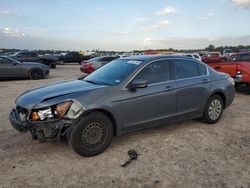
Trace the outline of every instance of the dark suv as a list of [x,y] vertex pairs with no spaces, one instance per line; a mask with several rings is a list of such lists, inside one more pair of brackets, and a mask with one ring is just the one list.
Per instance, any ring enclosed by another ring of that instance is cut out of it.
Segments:
[[234,80],[227,74],[218,72],[201,62],[190,58],[178,56],[152,56],[137,56],[120,59],[115,60],[103,66],[83,79],[58,83],[53,85],[46,86],[26,92],[16,99],[16,107],[10,112],[10,121],[14,128],[22,132],[30,131],[34,139],[43,140],[50,140],[54,138],[67,138],[69,143],[75,151],[81,155],[88,156],[96,155],[104,151],[109,145],[112,139],[113,135],[121,135],[136,130],[163,125],[170,122],[200,118],[207,123],[216,123],[220,118],[223,112],[232,102],[234,98]]
[[60,61],[63,63],[77,63],[81,64],[81,61],[90,59],[92,57],[90,56],[85,56],[81,54],[78,52],[69,52],[63,56],[60,57]]
[[21,62],[38,62],[46,65],[50,67],[51,68],[56,68],[56,65],[58,61],[58,58],[56,57],[52,57],[54,58],[47,56],[39,56],[37,53],[28,51],[19,51],[10,56],[12,58],[17,60]]

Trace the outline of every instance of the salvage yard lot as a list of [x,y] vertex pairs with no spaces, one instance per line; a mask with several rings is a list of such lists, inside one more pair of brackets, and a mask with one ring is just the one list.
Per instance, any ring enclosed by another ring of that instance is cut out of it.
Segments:
[[[68,145],[66,141],[62,142],[40,143],[32,139],[30,134],[23,134],[16,131],[12,128],[8,120],[8,115],[14,104],[16,97],[26,90],[59,81],[80,77],[79,65],[59,65],[56,69],[52,69],[49,77],[41,80],[22,80],[0,81],[0,174],[0,186],[7,187],[28,187],[26,186],[59,187],[66,186],[73,187],[169,187],[250,187],[250,95],[246,95],[242,93],[237,93],[234,102],[229,108],[225,110],[221,120],[217,124],[211,125],[204,124],[197,121],[189,121],[178,123],[169,124],[163,127],[141,131],[115,138],[108,149],[103,153],[94,157],[88,158],[77,155]],[[135,150],[140,154],[137,161],[133,161],[125,168],[120,166],[128,160],[127,151],[131,149]]]

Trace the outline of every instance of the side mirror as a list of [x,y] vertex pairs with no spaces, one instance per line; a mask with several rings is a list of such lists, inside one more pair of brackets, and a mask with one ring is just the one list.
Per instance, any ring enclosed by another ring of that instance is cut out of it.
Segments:
[[129,90],[133,90],[137,88],[146,88],[148,86],[148,82],[145,80],[141,80],[137,79],[139,80],[135,80],[131,82],[127,85],[127,87]]

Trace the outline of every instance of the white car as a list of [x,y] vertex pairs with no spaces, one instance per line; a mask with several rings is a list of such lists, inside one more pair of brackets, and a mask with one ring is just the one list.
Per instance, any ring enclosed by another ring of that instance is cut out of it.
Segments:
[[200,61],[202,61],[202,60],[199,54],[197,53],[191,53],[189,54],[183,54],[183,56],[191,57]]

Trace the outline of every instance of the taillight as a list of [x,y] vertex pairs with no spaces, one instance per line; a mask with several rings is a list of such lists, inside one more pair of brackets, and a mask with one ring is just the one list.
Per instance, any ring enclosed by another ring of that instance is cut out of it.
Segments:
[[243,74],[243,66],[239,64],[237,64],[236,67],[236,72],[238,75]]
[[85,69],[87,73],[91,73],[96,69],[94,68],[92,63],[86,63],[84,69],[85,67]]

